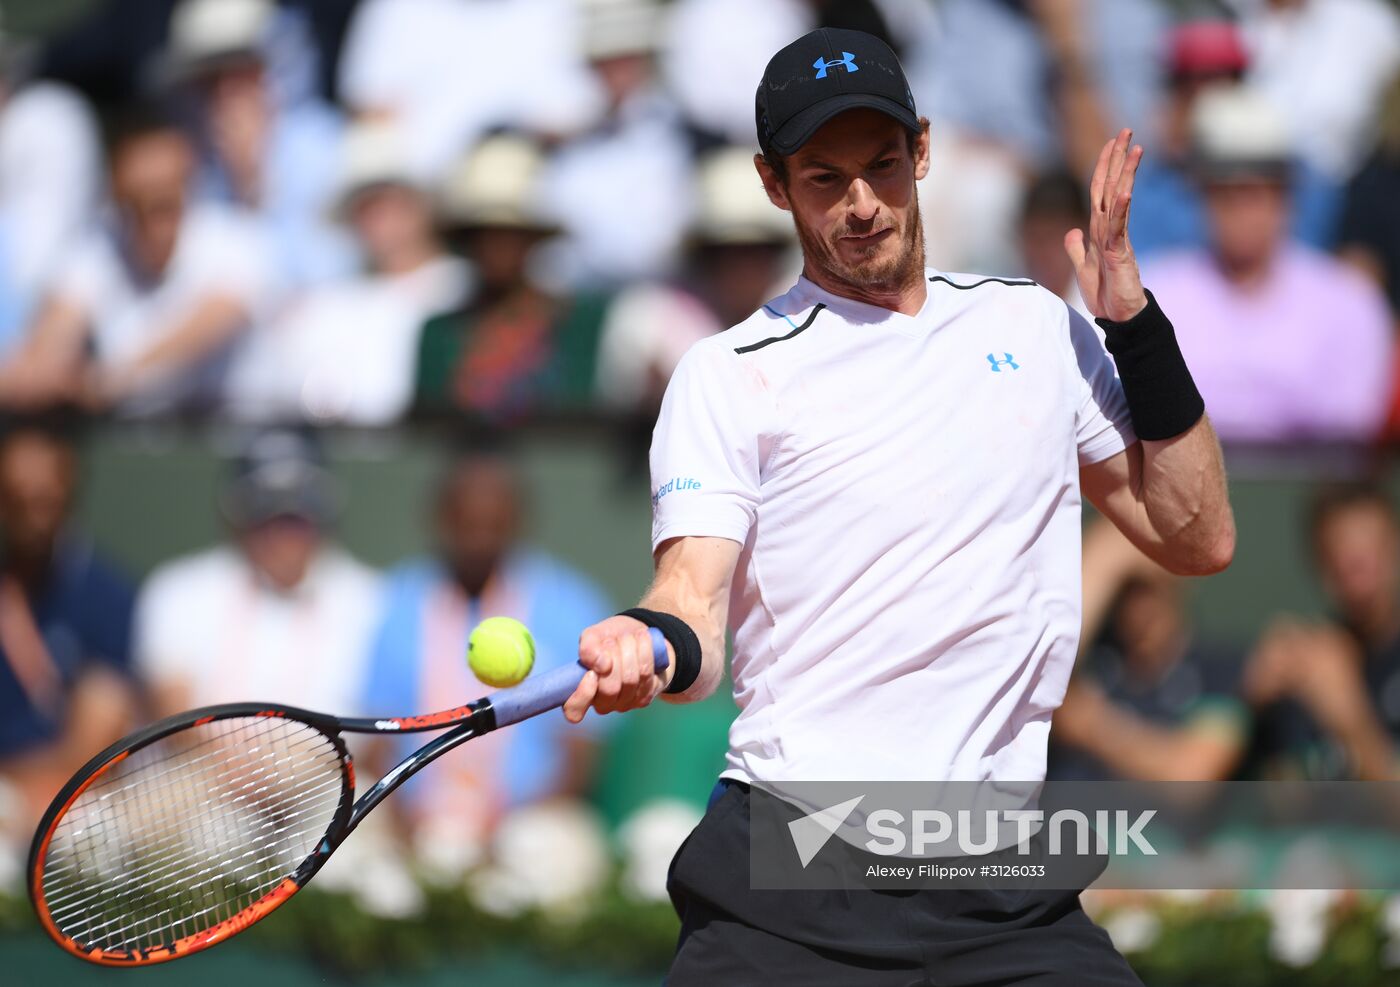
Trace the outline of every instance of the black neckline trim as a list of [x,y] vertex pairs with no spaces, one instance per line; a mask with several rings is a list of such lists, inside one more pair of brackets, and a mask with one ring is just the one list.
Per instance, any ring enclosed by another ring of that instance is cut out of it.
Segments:
[[819,313],[827,306],[823,303],[818,303],[804,323],[797,327],[791,332],[783,336],[771,337],[749,345],[737,348],[733,351],[737,354],[744,354],[756,351],[772,344],[794,338],[811,326]]
[[970,290],[989,283],[996,283],[1014,287],[1021,286],[1037,286],[1037,282],[1027,279],[1008,279],[989,277],[969,285],[957,284],[941,274],[928,279],[930,283],[942,282],[958,290]]

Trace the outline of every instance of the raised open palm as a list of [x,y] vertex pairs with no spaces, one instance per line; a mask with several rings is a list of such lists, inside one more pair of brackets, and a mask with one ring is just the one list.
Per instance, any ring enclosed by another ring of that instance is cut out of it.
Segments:
[[1104,146],[1095,168],[1090,191],[1090,220],[1088,233],[1075,228],[1066,235],[1065,246],[1074,265],[1080,290],[1086,305],[1094,316],[1117,322],[1128,321],[1146,307],[1147,300],[1127,229],[1136,171],[1143,157],[1143,147],[1131,144],[1132,130],[1124,129]]

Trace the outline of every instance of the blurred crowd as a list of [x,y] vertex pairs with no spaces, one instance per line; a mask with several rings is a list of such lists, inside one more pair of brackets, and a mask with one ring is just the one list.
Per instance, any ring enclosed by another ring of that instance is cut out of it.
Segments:
[[1371,440],[1388,435],[1396,391],[1392,337],[1400,280],[1395,203],[1400,200],[1400,14],[1385,0],[842,0],[375,0],[327,5],[306,0],[159,0],[133,5],[107,0],[38,46],[8,37],[0,49],[0,408],[29,409],[63,403],[124,418],[166,416],[377,426],[425,415],[463,415],[499,423],[592,409],[649,419],[671,370],[688,344],[746,317],[795,272],[790,225],[767,201],[753,172],[753,87],[770,52],[817,23],[864,28],[889,39],[908,65],[919,105],[933,120],[933,168],[920,190],[931,263],[940,269],[1031,276],[1079,304],[1061,237],[1083,218],[1083,184],[1104,134],[1130,124],[1147,149],[1130,229],[1150,286],[1175,318],[1189,359],[1226,441]]
[[[818,24],[870,30],[899,51],[932,130],[933,168],[919,191],[931,265],[943,270],[1032,277],[1082,309],[1062,238],[1086,220],[1087,176],[1105,136],[1130,125],[1146,148],[1129,230],[1149,287],[1170,314],[1219,433],[1228,444],[1376,443],[1400,437],[1400,11],[1384,0],[151,0],[96,0],[43,39],[0,32],[0,416],[0,821],[18,841],[62,780],[98,749],[139,723],[196,705],[256,698],[342,713],[418,713],[478,692],[462,660],[468,631],[485,615],[515,615],[534,629],[542,667],[571,661],[578,630],[611,611],[591,579],[521,541],[525,491],[508,438],[520,422],[586,414],[614,427],[640,461],[668,376],[690,344],[744,319],[797,273],[790,221],[768,202],[754,171],[753,91],[771,52]],[[1052,777],[1211,778],[1276,776],[1394,778],[1400,756],[1400,523],[1384,490],[1356,484],[1321,489],[1309,525],[1317,571],[1336,613],[1327,623],[1280,619],[1245,650],[1202,639],[1192,630],[1184,588],[1103,527],[1085,535],[1085,660],[1054,723]],[[162,565],[136,586],[70,524],[79,469],[73,417],[237,423],[251,436],[228,469],[218,506],[227,541]],[[470,745],[398,798],[393,838],[468,867],[508,811],[588,792],[606,724],[567,732],[551,717]],[[433,552],[380,574],[336,543],[340,499],[316,437],[321,425],[416,428],[445,420],[472,425],[472,438],[446,453],[428,518]],[[368,747],[365,764],[387,764],[397,751]]]

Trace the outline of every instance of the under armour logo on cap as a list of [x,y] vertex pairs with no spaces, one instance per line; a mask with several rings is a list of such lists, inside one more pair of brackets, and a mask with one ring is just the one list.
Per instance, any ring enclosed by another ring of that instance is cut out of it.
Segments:
[[821,27],[784,47],[770,59],[756,95],[756,121],[760,147],[764,154],[790,155],[808,141],[827,121],[848,109],[868,109],[887,114],[917,136],[922,128],[905,75],[894,52],[880,39],[866,32]]
[[817,69],[816,79],[820,80],[826,78],[828,74],[828,69],[843,66],[850,74],[859,71],[853,53],[846,51],[842,51],[842,58],[829,61],[819,58],[813,63],[813,68]]

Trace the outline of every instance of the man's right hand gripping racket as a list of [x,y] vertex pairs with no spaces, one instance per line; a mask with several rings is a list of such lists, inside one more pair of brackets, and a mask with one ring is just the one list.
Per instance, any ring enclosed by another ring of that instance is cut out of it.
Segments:
[[[561,706],[583,679],[584,668],[573,664],[461,707],[422,716],[386,719],[344,719],[288,707],[251,704],[212,706],[171,717],[114,744],[87,763],[58,794],[38,826],[29,859],[29,891],[43,928],[61,947],[80,958],[103,965],[140,966],[181,958],[223,942],[265,917],[302,889],[369,811],[408,778],[446,752],[475,737]],[[449,728],[395,766],[356,801],[353,764],[342,733],[396,734]],[[664,637],[652,628],[653,660],[659,674],[669,664]]]

